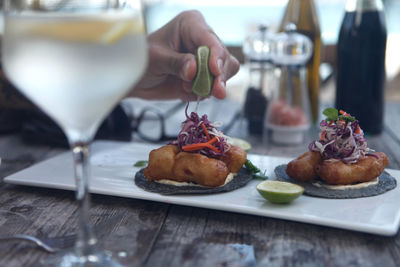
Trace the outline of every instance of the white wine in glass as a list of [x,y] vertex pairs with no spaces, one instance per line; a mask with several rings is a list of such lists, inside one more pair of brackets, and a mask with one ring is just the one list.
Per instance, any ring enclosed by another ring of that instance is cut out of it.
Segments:
[[76,188],[76,196],[81,209],[78,237],[74,250],[61,256],[56,260],[63,266],[119,266],[116,262],[101,250],[90,226],[88,213],[90,205],[88,190],[89,180],[89,146],[101,122],[107,115],[140,78],[145,69],[147,61],[147,51],[145,30],[140,0],[93,0],[89,1],[75,0],[6,0],[3,7],[5,20],[2,50],[3,65],[7,76],[16,87],[52,118],[56,121],[66,134],[71,147],[74,160]]

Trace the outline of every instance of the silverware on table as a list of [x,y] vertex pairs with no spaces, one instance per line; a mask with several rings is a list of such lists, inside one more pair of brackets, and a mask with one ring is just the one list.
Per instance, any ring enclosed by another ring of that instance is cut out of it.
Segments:
[[52,253],[65,249],[69,248],[73,246],[76,238],[76,235],[72,235],[60,237],[46,237],[40,238],[32,236],[21,234],[14,234],[16,235],[4,236],[0,236],[0,241],[11,241],[16,240],[23,241],[27,241],[31,242],[35,244],[44,250],[48,252]]

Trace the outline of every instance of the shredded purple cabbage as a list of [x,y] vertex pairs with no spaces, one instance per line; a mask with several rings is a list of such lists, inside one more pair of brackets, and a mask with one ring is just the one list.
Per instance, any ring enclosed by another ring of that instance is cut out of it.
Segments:
[[211,145],[218,149],[219,153],[209,148],[205,148],[195,151],[190,152],[193,153],[199,153],[212,158],[221,158],[229,148],[230,146],[227,142],[226,138],[224,138],[222,132],[219,132],[208,119],[206,114],[200,117],[197,113],[193,112],[188,116],[186,107],[185,113],[187,118],[182,124],[182,128],[178,136],[177,140],[172,141],[170,144],[177,145],[181,151],[183,151],[182,147],[186,145],[201,143],[204,143],[209,141],[201,125],[203,122],[211,138],[217,136],[218,140]]
[[322,135],[320,140],[316,140],[310,143],[309,150],[312,151],[320,152],[324,160],[331,159],[339,159],[346,163],[355,163],[361,158],[369,154],[370,150],[367,145],[367,141],[361,128],[357,134],[356,132],[359,127],[359,122],[356,120],[352,122],[348,121],[337,120],[331,123],[323,119],[320,124],[321,134]]

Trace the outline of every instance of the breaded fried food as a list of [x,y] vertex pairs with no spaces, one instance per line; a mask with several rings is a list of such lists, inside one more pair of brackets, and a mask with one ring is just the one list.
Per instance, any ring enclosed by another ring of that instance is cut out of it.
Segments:
[[181,152],[177,154],[175,159],[174,174],[173,178],[170,179],[181,182],[193,182],[202,185],[212,187],[223,185],[229,173],[229,171],[226,165],[223,161],[207,157],[197,153],[193,153]]
[[230,148],[221,159],[227,166],[230,172],[235,173],[239,172],[245,162],[247,158],[247,154],[245,150],[240,147],[232,145]]
[[314,152],[308,151],[297,158],[289,162],[286,169],[286,173],[292,178],[303,182],[312,180],[317,178],[317,174],[314,169],[314,168],[323,161],[319,152]]
[[159,180],[166,179],[181,182],[192,182],[204,186],[215,187],[223,185],[227,177],[230,172],[235,173],[239,172],[246,160],[247,156],[246,152],[241,148],[233,145],[225,154],[222,160],[211,158],[198,153],[180,152],[178,146],[174,145],[167,145],[151,151],[149,155],[149,160],[148,165],[144,172],[145,177],[149,180]]
[[357,163],[349,164],[345,163],[340,160],[324,160],[319,164],[315,166],[315,171],[318,176],[328,184],[337,185],[345,185],[358,183],[363,182],[371,181],[377,177],[383,172],[385,168],[389,163],[387,156],[382,152],[377,152],[372,155],[368,155],[361,159]]
[[167,145],[151,151],[149,155],[149,160],[147,168],[144,170],[144,174],[147,178],[149,180],[169,179],[173,178],[174,174],[173,169],[175,162],[175,157],[179,152],[179,148],[175,145]]

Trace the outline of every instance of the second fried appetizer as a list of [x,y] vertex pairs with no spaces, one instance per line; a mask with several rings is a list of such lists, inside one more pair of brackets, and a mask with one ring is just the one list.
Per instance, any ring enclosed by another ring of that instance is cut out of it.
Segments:
[[338,112],[336,109],[330,108],[323,111],[327,118],[321,121],[320,126],[321,130],[320,139],[312,142],[309,146],[309,151],[305,153],[289,163],[285,172],[291,177],[299,181],[310,181],[316,178],[320,178],[328,184],[335,185],[348,185],[357,183],[370,181],[378,177],[389,163],[387,156],[382,152],[375,152],[368,148],[366,139],[362,130],[357,120],[344,111]]

